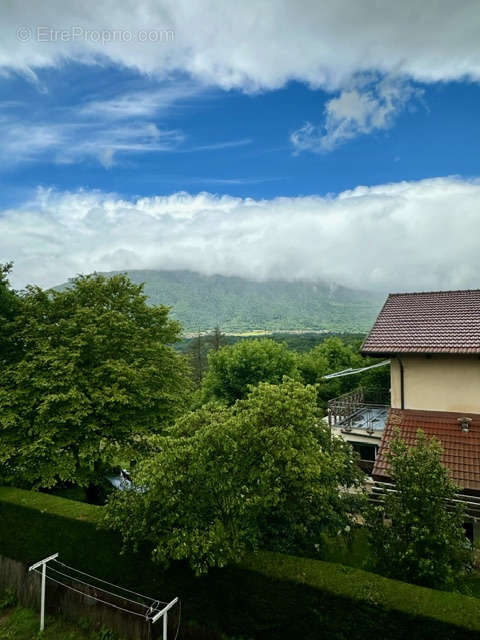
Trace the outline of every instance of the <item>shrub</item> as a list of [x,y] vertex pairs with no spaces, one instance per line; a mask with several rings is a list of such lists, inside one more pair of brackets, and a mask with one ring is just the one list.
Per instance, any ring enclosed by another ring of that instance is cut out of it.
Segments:
[[0,611],[8,608],[13,607],[17,604],[17,599],[16,595],[15,590],[11,588],[7,588],[1,596],[0,594]]
[[214,404],[184,416],[170,437],[159,440],[158,451],[141,462],[134,475],[137,486],[149,488],[143,492],[126,491],[111,493],[106,510],[108,525],[121,533],[126,543],[135,544],[142,540],[149,540],[155,545],[154,558],[164,565],[173,560],[187,560],[197,573],[205,572],[212,566],[221,567],[241,560],[246,552],[262,548],[290,553],[315,554],[320,550],[323,532],[337,533],[354,526],[363,495],[351,489],[361,486],[362,476],[353,459],[350,447],[333,436],[318,414],[315,388],[285,378],[281,384],[261,383],[229,409]]
[[[388,457],[397,491],[386,494],[383,507],[373,509],[367,519],[370,526],[371,542],[377,550],[376,565],[382,574],[402,580],[433,587],[453,587],[469,559],[468,544],[463,528],[464,510],[462,505],[453,502],[458,489],[450,479],[447,471],[441,462],[442,448],[435,438],[430,439],[419,429],[416,444],[410,447],[402,440],[398,431],[390,443]],[[389,519],[389,524],[384,524],[384,515]],[[451,506],[446,508],[448,502]]]

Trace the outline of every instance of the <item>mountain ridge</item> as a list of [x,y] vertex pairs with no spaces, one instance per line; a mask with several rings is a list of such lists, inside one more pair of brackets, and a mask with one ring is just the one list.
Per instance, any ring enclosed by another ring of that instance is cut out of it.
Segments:
[[[172,314],[182,325],[185,332],[201,332],[210,330],[216,326],[229,333],[264,330],[269,332],[288,331],[366,331],[371,327],[384,300],[385,295],[367,291],[352,289],[340,285],[319,280],[298,280],[273,279],[258,281],[238,276],[206,275],[191,270],[135,270],[128,269],[105,272],[106,277],[125,272],[134,283],[145,283],[144,290],[151,304],[161,304],[172,307]],[[67,287],[66,283],[55,288],[60,289]]]

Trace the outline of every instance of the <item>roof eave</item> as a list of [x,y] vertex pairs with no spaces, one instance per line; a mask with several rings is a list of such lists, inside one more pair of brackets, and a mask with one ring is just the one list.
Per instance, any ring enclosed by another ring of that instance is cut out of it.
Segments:
[[425,356],[440,355],[465,356],[476,356],[480,357],[480,348],[459,349],[453,348],[439,348],[435,349],[427,348],[410,348],[412,349],[378,350],[361,349],[360,354],[365,357],[392,357],[406,355],[421,355]]
[[369,351],[365,351],[361,350],[360,352],[363,357],[383,358],[387,358],[392,357],[396,355],[396,352],[385,352]]

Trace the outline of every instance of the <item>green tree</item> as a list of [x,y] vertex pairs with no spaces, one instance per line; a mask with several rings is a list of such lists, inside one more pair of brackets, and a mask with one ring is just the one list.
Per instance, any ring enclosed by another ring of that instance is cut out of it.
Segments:
[[194,383],[197,388],[199,388],[203,379],[207,366],[207,349],[208,345],[206,344],[205,339],[199,332],[195,338],[191,339],[186,350],[187,355],[190,359]]
[[227,339],[225,334],[221,330],[218,324],[211,333],[206,336],[206,340],[209,347],[216,351],[227,344]]
[[361,341],[346,342],[346,340],[335,337],[329,337],[309,352],[298,354],[298,368],[305,383],[318,385],[318,402],[320,407],[325,410],[330,399],[346,393],[359,386],[363,388],[366,402],[389,403],[390,370],[388,366],[364,372],[359,374],[324,381],[323,376],[346,369],[365,367],[380,361],[378,359],[368,358],[363,358],[359,351]]
[[240,560],[246,551],[265,548],[288,552],[319,551],[323,531],[338,532],[351,528],[361,494],[350,491],[360,483],[360,474],[352,458],[350,446],[333,437],[318,415],[315,389],[286,378],[280,385],[260,383],[248,396],[231,407],[209,404],[180,418],[168,437],[157,438],[157,452],[140,464],[134,478],[143,491],[117,492],[110,497],[107,507],[107,525],[120,531],[126,544],[136,544],[145,539],[154,544],[154,559],[162,563],[186,559],[199,574],[214,566],[221,566]]
[[357,376],[350,376],[329,380],[323,380],[323,376],[352,367],[362,366],[362,358],[351,346],[337,337],[329,337],[309,352],[298,355],[298,366],[303,379],[310,384],[318,384],[318,404],[325,411],[328,400],[349,391],[361,383],[361,379]]
[[260,382],[269,382],[275,384],[279,384],[284,376],[293,377],[298,377],[296,362],[296,355],[287,348],[285,344],[268,339],[255,339],[238,342],[231,346],[221,348],[217,351],[210,351],[208,358],[208,370],[203,380],[202,391],[205,400],[219,400],[232,405],[236,400],[246,396],[251,386],[255,386]]
[[384,505],[370,510],[368,516],[371,544],[374,549],[377,569],[383,574],[406,581],[432,587],[452,587],[468,557],[467,544],[463,527],[464,513],[463,507],[458,503],[451,502],[458,490],[449,478],[447,471],[441,462],[442,449],[437,439],[429,438],[419,429],[416,444],[410,448],[401,438],[398,431],[391,443],[388,456],[391,467],[391,474],[397,490],[386,495]]
[[322,376],[326,375],[329,370],[328,361],[324,354],[317,347],[307,352],[298,354],[297,357],[297,364],[301,377],[305,384],[322,384]]
[[68,289],[59,292],[30,287],[22,298],[21,311],[15,321],[16,334],[24,346],[23,358],[0,371],[0,428],[1,438],[0,461],[4,474],[34,486],[51,487],[59,481],[72,481],[85,486],[96,479],[122,449],[144,434],[160,431],[173,421],[185,407],[189,376],[185,360],[176,354],[170,345],[179,339],[180,326],[170,319],[168,307],[148,307],[142,286],[132,284],[124,274],[108,278],[97,274],[75,278]]
[[4,366],[18,356],[21,350],[21,344],[15,338],[13,322],[19,312],[21,304],[21,300],[17,293],[11,288],[8,279],[8,275],[13,267],[11,262],[6,264],[0,264],[0,366]]

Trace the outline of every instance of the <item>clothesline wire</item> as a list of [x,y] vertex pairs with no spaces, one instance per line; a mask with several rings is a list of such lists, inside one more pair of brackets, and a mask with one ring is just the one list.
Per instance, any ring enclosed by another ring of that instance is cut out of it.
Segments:
[[180,628],[182,612],[181,605],[181,601],[179,598],[178,603],[179,610],[178,615],[177,627],[175,636],[174,640],[177,640]]
[[[57,580],[50,575],[46,574],[47,579],[51,580],[59,585],[64,587],[81,595],[92,599],[102,603],[106,605],[136,616],[144,618],[148,620],[148,618],[143,614],[121,607],[115,604],[101,599],[96,597],[74,588],[62,582]],[[42,572],[38,571],[37,569],[33,569],[33,571],[42,576]]]
[[86,582],[62,572],[52,566],[48,566],[48,570],[52,571],[66,578],[89,587],[90,587],[119,599],[124,600],[136,605],[144,608],[147,610],[152,610],[157,612],[162,609],[153,608],[153,605],[150,605],[139,602],[118,594],[114,593],[103,588]]
[[166,605],[170,603],[162,601],[144,595],[131,590],[126,588],[96,577],[68,565],[56,559],[51,561],[57,563],[70,570],[85,576],[92,579],[103,583],[129,593],[140,597],[153,603],[158,602],[161,604]]

